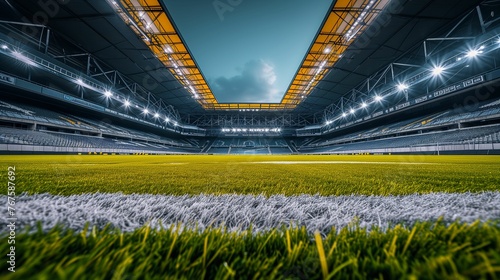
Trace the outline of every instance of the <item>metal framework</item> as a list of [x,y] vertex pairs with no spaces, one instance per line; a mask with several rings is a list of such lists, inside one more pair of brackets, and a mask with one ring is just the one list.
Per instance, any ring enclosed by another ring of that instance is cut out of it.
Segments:
[[[480,5],[463,18],[448,32],[444,36],[437,38],[428,38],[422,44],[412,51],[411,56],[423,58],[409,62],[407,58],[410,52],[399,58],[383,69],[371,76],[336,102],[326,107],[323,112],[322,122],[317,124],[323,133],[364,121],[391,111],[404,108],[412,104],[416,104],[448,93],[451,89],[446,88],[457,82],[471,85],[481,82],[482,73],[500,68],[495,55],[489,63],[480,62],[486,66],[470,73],[466,78],[457,80],[456,74],[469,70],[476,56],[484,56],[497,51],[500,47],[500,38],[497,31],[491,25],[498,20],[486,22],[482,18]],[[481,33],[476,36],[453,36],[454,32],[464,25],[466,19],[476,21],[481,27]],[[436,80],[440,73],[454,70],[446,79],[442,78],[437,84]],[[318,132],[318,126],[309,129]],[[308,134],[306,128],[303,134]]]
[[[63,54],[54,44],[50,44],[50,29],[42,25],[29,25],[42,28],[42,35],[38,41],[17,30],[14,26],[22,26],[26,23],[0,21],[4,28],[24,41],[38,47],[46,56],[39,55],[20,48],[10,39],[0,37],[1,53],[37,68],[54,74],[72,83],[79,85],[78,97],[83,100],[94,101],[86,93],[86,89],[98,93],[103,96],[108,95],[105,99],[105,107],[115,107],[124,109],[126,113],[142,119],[147,119],[153,123],[158,123],[162,125],[181,126],[181,117],[177,109],[160,99],[143,87],[119,72],[104,65],[89,53],[81,53]],[[142,112],[146,108],[162,117],[161,118],[147,117]],[[131,108],[124,108],[125,103],[129,104]],[[75,68],[83,70],[78,72]],[[165,123],[166,118],[169,122]]]
[[158,0],[123,0],[119,1],[109,1],[122,18],[145,43],[156,56],[202,107],[207,110],[292,110],[305,99],[353,41],[370,23],[390,0],[342,0],[336,1],[304,59],[286,93],[280,103],[219,103],[215,97],[170,18]]
[[282,127],[280,128],[301,127],[311,125],[314,121],[308,116],[287,113],[267,114],[262,114],[262,112],[256,112],[247,114],[240,113],[232,114],[216,114],[196,116],[190,116],[184,121],[186,122],[199,127],[209,128],[228,127]]

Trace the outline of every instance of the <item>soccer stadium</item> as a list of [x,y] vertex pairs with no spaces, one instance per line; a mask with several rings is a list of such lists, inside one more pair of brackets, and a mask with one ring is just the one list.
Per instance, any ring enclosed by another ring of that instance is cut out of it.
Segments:
[[215,0],[0,0],[0,199],[0,279],[500,279],[500,0],[319,0],[315,1]]

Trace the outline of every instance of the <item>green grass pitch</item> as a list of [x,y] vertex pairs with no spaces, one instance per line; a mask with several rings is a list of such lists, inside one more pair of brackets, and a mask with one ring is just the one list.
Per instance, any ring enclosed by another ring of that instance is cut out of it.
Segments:
[[[465,224],[458,222],[449,225],[439,221],[422,222],[408,228],[398,225],[386,230],[358,228],[354,222],[351,227],[332,231],[324,236],[310,234],[303,228],[281,228],[255,234],[248,232],[230,232],[217,228],[200,231],[192,230],[180,230],[178,226],[155,231],[146,226],[129,233],[123,233],[113,229],[98,229],[89,227],[81,232],[75,232],[56,227],[50,231],[19,229],[16,238],[16,273],[8,272],[5,254],[9,249],[6,232],[0,236],[0,250],[4,256],[0,264],[0,279],[496,279],[500,278],[500,219],[484,223]],[[0,164],[4,170],[0,180],[7,182],[7,166],[16,165],[16,193],[46,193],[66,195],[98,192],[105,193],[139,193],[181,195],[215,194],[296,195],[302,194],[337,195],[401,195],[444,192],[452,193],[500,191],[500,156],[421,156],[417,155],[381,156],[150,156],[59,155],[55,156],[0,156]]]
[[367,195],[401,195],[417,193],[446,192],[470,192],[491,191],[500,190],[500,156],[425,156],[413,155],[391,156],[247,156],[230,155],[214,156],[183,155],[161,156],[133,156],[66,155],[62,156],[1,156],[0,161],[1,166],[16,165],[18,172],[17,192],[46,193],[67,195],[94,192],[109,193],[120,192],[182,195],[189,194],[261,194],[270,195],[274,194],[295,195],[301,194],[344,195],[358,194]]

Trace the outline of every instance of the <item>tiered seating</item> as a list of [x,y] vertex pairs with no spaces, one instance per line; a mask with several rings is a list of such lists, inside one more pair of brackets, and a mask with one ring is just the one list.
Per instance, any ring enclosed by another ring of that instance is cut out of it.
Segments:
[[280,137],[268,138],[257,138],[253,137],[251,138],[233,137],[231,138],[221,137],[214,140],[210,148],[206,153],[221,154],[272,154],[281,154],[285,153],[287,154],[292,153],[288,145],[286,140]]
[[499,143],[500,135],[500,125],[495,125],[493,126],[470,128],[439,132],[433,132],[415,135],[398,137],[394,137],[383,139],[352,143],[325,146],[317,148],[313,147],[304,147],[299,151],[306,153],[335,153],[345,151],[350,151],[373,150],[391,148],[416,147],[422,146],[451,144],[470,143],[474,143],[478,144],[485,143]]
[[270,147],[271,154],[289,154],[293,152],[287,147]]
[[247,154],[245,155],[252,154],[268,154],[270,153],[268,148],[246,148],[236,147],[230,149],[230,154]]
[[379,138],[395,137],[395,136],[423,130],[437,127],[466,122],[475,119],[484,119],[492,117],[498,117],[500,114],[500,100],[489,101],[484,105],[480,106],[478,110],[474,111],[467,111],[464,109],[453,110],[407,120],[388,125],[378,127],[365,131],[358,132],[340,136],[325,140],[307,138],[303,140],[302,144],[297,146],[305,149],[329,146],[336,144],[343,144],[362,141],[373,140]]
[[207,153],[212,154],[228,154],[229,152],[229,147],[211,147],[207,152]]
[[87,130],[96,130],[97,128],[81,122],[72,119],[71,117],[51,111],[46,109],[35,107],[29,105],[16,103],[11,101],[7,102],[3,101],[0,101],[0,117],[6,117],[10,118],[30,120],[39,123],[46,124],[50,124],[58,126],[68,127]]
[[143,150],[152,151],[174,152],[179,153],[189,153],[198,152],[198,149],[192,148],[191,150],[177,147],[173,147],[155,143],[149,143],[147,142],[118,140],[100,137],[88,136],[72,134],[57,133],[46,131],[37,131],[0,127],[0,144],[14,144],[40,146],[62,147],[85,148],[90,150],[101,149]]
[[[155,145],[148,144],[143,148],[164,149],[167,145],[172,149],[177,149],[181,151],[195,152],[199,152],[199,148],[193,142],[189,142],[179,139],[172,139],[160,136],[150,133],[127,128],[112,124],[94,120],[93,119],[60,113],[30,105],[18,103],[14,101],[0,101],[0,118],[9,119],[18,119],[35,123],[42,127],[51,127],[56,130],[75,131],[81,131],[90,132],[95,135],[102,135],[106,138],[124,138],[129,139],[134,142],[149,142],[159,144]],[[87,137],[83,140],[77,135],[55,136],[46,134],[37,138],[36,135],[41,135],[34,132],[25,132],[15,137],[7,138],[9,143],[50,146],[51,145],[60,146],[92,148],[97,147],[109,147],[106,143],[98,142],[97,138]],[[111,146],[115,147],[118,146],[112,143]],[[36,133],[31,136],[30,133]],[[124,147],[131,148],[126,145]]]

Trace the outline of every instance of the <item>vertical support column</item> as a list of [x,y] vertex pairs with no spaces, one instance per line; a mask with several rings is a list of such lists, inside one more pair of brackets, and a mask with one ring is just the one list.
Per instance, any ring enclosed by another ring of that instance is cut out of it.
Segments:
[[483,34],[486,33],[486,29],[483,17],[482,15],[480,6],[477,6],[476,8],[478,15],[479,21],[481,28]]
[[88,54],[87,61],[87,65],[86,72],[87,76],[90,76],[90,68],[91,60],[91,56],[92,55]]
[[50,39],[50,30],[51,29],[47,28],[46,36],[45,49],[45,54],[49,53],[48,52],[49,45]]
[[427,46],[427,41],[424,41],[423,44],[424,51],[425,63],[429,62],[428,61],[428,57]]
[[46,27],[42,27],[42,29],[40,33],[40,37],[38,41],[38,50],[39,52],[42,46],[42,42],[44,34],[44,28]]

